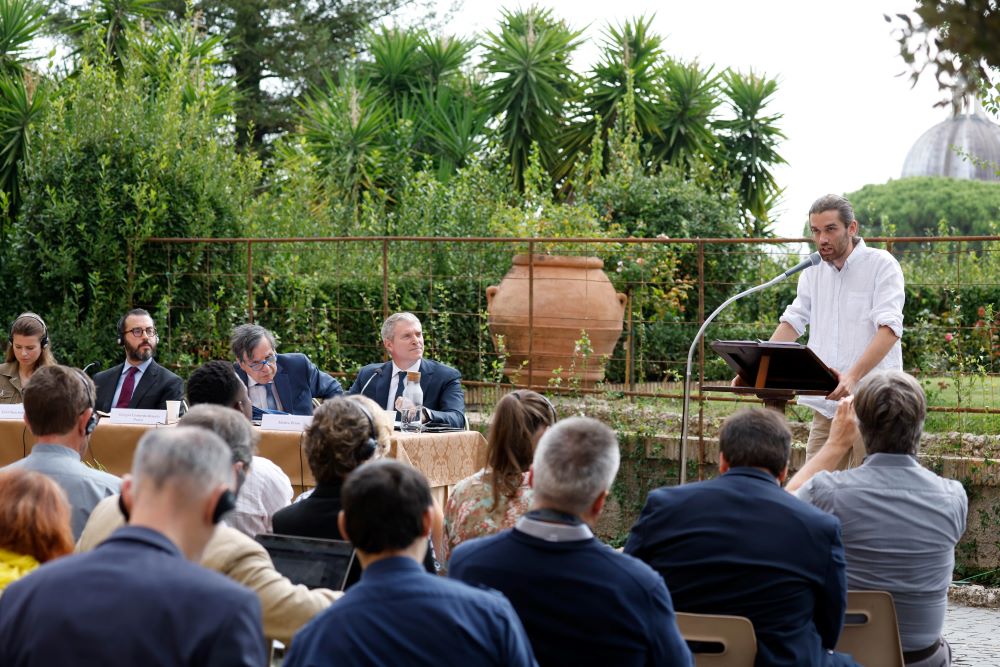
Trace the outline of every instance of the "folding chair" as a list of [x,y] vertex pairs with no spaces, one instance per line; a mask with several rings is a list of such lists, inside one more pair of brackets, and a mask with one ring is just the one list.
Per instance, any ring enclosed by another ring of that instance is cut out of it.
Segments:
[[865,667],[903,667],[904,663],[899,636],[897,618],[891,594],[885,591],[848,591],[847,610],[845,614],[845,625],[836,647],[836,651],[850,654],[854,660]]
[[744,617],[687,613],[677,612],[677,624],[683,638],[688,642],[694,655],[696,667],[753,667],[757,650],[756,639],[752,622]]

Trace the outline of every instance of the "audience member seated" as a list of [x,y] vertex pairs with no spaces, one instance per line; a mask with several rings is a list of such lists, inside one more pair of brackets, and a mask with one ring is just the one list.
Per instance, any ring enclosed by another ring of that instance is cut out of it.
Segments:
[[27,457],[10,464],[7,468],[19,467],[43,473],[55,480],[66,493],[71,509],[71,522],[74,539],[78,538],[94,506],[103,498],[118,493],[121,484],[118,477],[85,465],[81,459],[88,446],[90,435],[98,420],[94,408],[94,384],[81,370],[55,365],[41,368],[34,373],[31,383],[24,389],[24,420],[37,442]]
[[757,667],[854,665],[849,656],[832,652],[843,626],[847,594],[844,556],[839,519],[795,499],[780,488],[786,476],[792,436],[782,415],[770,409],[741,410],[724,421],[719,434],[720,458],[718,479],[653,490],[625,545],[625,552],[645,561],[662,574],[678,611],[743,616],[752,621],[758,642]]
[[[306,430],[303,445],[309,467],[318,485],[288,507],[276,513],[273,519],[274,532],[278,534],[337,540],[344,540],[337,523],[337,517],[341,509],[341,493],[344,482],[357,467],[388,452],[392,430],[385,412],[370,400],[362,396],[351,396],[324,402],[316,411],[311,424]],[[436,572],[434,554],[428,549],[424,563],[429,572]]]
[[[203,566],[221,573],[256,593],[262,608],[264,633],[268,638],[288,642],[305,623],[339,597],[341,593],[323,589],[310,590],[303,586],[294,584],[276,570],[266,550],[259,543],[237,530],[220,523],[206,545],[200,561]],[[234,474],[236,479],[252,457],[253,429],[248,420],[236,411],[217,405],[202,404],[193,407],[180,420],[179,426],[199,426],[213,431],[229,446]],[[105,500],[96,507],[77,545],[77,552],[93,550],[125,523],[117,496]]]
[[[944,479],[921,466],[916,459],[927,405],[920,383],[905,373],[893,371],[869,375],[856,388],[854,398],[842,400],[831,428],[831,436],[817,455],[789,482],[788,490],[797,490],[798,497],[840,518],[847,563],[847,586],[853,590],[887,590],[893,595],[906,665],[943,667],[951,664],[951,648],[941,635],[947,604],[947,593],[954,567],[954,550],[966,527],[968,498],[960,482]],[[867,454],[862,466],[842,472],[831,472],[857,436],[859,427]]]
[[361,394],[372,399],[386,410],[392,412],[400,408],[398,403],[404,400],[402,396],[407,372],[420,372],[420,384],[423,395],[422,422],[461,428],[465,426],[465,404],[459,371],[444,364],[423,358],[424,346],[422,326],[418,318],[408,311],[391,315],[385,320],[381,329],[381,337],[383,345],[390,358],[387,362],[370,364],[363,367],[349,390],[349,394]]
[[277,354],[275,338],[272,333],[263,327],[251,323],[234,327],[231,337],[231,349],[237,361],[235,369],[239,377],[246,385],[254,410],[254,418],[259,419],[261,414],[266,412],[302,415],[313,415],[313,398],[325,399],[343,394],[343,389],[338,381],[315,366],[306,355],[298,353]]
[[48,330],[43,320],[36,313],[26,312],[18,316],[11,325],[6,352],[5,361],[0,367],[0,404],[23,403],[22,390],[35,370],[44,366],[50,366],[56,363],[51,351]]
[[528,472],[539,437],[556,421],[555,410],[546,397],[529,390],[516,390],[505,396],[497,404],[491,421],[487,443],[487,467],[458,483],[448,498],[444,519],[446,538],[446,561],[455,546],[466,540],[496,533],[512,526],[530,508],[531,490],[528,481]]
[[[226,517],[226,523],[251,537],[264,533],[272,533],[272,518],[274,513],[290,504],[293,493],[291,481],[281,468],[268,459],[255,454],[248,466],[235,509]],[[232,408],[250,419],[251,407],[246,387],[236,374],[231,364],[224,361],[210,361],[193,371],[187,382],[188,404],[192,406],[200,404],[214,404]],[[256,449],[259,433],[252,430],[253,438],[252,448]]]
[[599,666],[692,665],[692,655],[679,633],[669,593],[661,577],[649,566],[598,541],[592,531],[602,511],[619,466],[620,454],[614,432],[596,420],[576,417],[559,422],[541,437],[529,475],[534,493],[530,510],[511,530],[458,545],[451,560],[450,576],[466,583],[495,589],[507,596],[523,622],[539,665],[590,665]]
[[285,667],[313,667],[363,665],[397,665],[437,667],[477,665],[517,666],[536,665],[522,625],[508,601],[496,592],[480,590],[443,578],[427,575],[419,563],[423,560],[432,521],[432,500],[428,483],[418,471],[394,460],[378,460],[360,467],[347,478],[342,493],[343,506],[338,519],[341,532],[354,544],[365,574],[336,605],[319,615],[298,634],[285,661]]
[[221,515],[230,504],[234,479],[230,451],[218,436],[201,428],[182,427],[147,431],[138,444],[130,476],[125,477],[121,494],[131,516],[131,525],[121,529],[92,552],[58,559],[9,586],[0,600],[0,664],[9,667],[176,665],[263,666],[267,663],[259,603],[251,591],[196,564]]
[[149,313],[145,309],[137,308],[127,312],[119,321],[117,327],[117,344],[123,347],[126,355],[125,362],[110,369],[96,374],[94,378],[97,388],[96,409],[107,414],[114,408],[165,410],[167,401],[181,401],[183,397],[183,380],[175,374],[158,364],[153,358],[158,344],[158,337],[154,322]]
[[65,494],[55,481],[40,473],[16,468],[0,471],[0,593],[10,584],[37,568],[40,564],[71,553],[73,549],[69,505]]

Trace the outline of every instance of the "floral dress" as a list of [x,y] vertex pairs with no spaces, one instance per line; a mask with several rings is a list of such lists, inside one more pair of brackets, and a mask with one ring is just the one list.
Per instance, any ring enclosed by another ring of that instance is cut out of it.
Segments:
[[528,484],[528,472],[523,473],[521,485],[512,499],[501,495],[499,499],[499,506],[493,512],[493,488],[487,477],[487,470],[483,469],[458,483],[447,501],[444,518],[446,538],[445,543],[446,559],[450,558],[451,551],[459,544],[466,540],[493,534],[514,526],[517,520],[528,511],[532,492]]

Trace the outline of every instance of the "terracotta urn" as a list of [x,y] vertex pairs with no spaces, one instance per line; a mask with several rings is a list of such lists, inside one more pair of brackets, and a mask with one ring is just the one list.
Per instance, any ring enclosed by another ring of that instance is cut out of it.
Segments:
[[[584,386],[590,386],[603,379],[605,364],[616,346],[622,331],[626,296],[616,291],[603,270],[603,261],[596,257],[544,255],[516,255],[513,260],[513,266],[498,286],[489,286],[486,291],[491,335],[496,345],[498,336],[502,336],[506,354],[505,375],[517,384],[546,385],[551,378],[561,378],[564,384],[574,379]],[[576,349],[584,332],[589,339],[593,351],[585,355]],[[529,331],[529,292],[533,289],[533,317]]]

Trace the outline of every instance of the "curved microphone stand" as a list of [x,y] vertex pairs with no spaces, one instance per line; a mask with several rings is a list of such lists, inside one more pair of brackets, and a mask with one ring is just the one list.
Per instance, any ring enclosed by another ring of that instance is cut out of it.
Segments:
[[813,252],[808,258],[794,267],[765,283],[752,287],[729,298],[711,313],[701,326],[689,350],[683,389],[682,430],[680,448],[680,473],[679,484],[683,485],[686,481],[687,462],[686,458],[690,393],[690,384],[693,358],[696,347],[708,326],[717,315],[732,303],[739,299],[770,287],[785,280],[790,276],[806,268],[819,264],[821,258],[818,252]]

